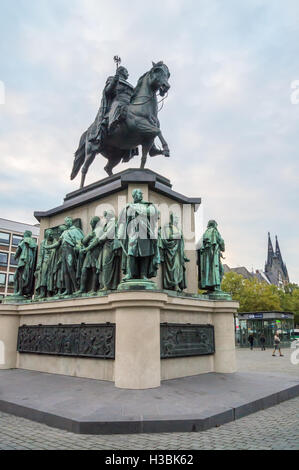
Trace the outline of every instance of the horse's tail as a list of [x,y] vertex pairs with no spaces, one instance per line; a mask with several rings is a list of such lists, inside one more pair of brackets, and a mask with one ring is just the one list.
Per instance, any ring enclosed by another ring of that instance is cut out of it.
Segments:
[[85,160],[85,153],[86,141],[87,131],[85,131],[81,137],[78,149],[77,150],[74,155],[75,155],[73,166],[70,179],[73,180],[78,174]]

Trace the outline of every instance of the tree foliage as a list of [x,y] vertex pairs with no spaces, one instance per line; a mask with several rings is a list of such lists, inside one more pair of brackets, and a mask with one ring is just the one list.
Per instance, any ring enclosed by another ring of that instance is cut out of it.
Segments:
[[229,292],[232,296],[233,300],[237,300],[240,304],[239,312],[277,311],[284,311],[293,312],[295,316],[295,324],[299,324],[299,286],[295,284],[288,284],[282,289],[281,289],[274,285],[269,284],[260,281],[256,278],[246,279],[241,275],[234,272],[229,272],[224,275],[222,283],[222,291]]

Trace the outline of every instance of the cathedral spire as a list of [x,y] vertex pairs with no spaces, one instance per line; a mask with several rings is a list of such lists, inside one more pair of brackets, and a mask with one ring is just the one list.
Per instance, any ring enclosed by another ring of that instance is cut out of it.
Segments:
[[281,262],[282,262],[282,258],[280,249],[277,236],[276,234],[275,239],[276,240],[275,247],[275,253],[277,257],[278,257]]
[[281,253],[280,248],[278,241],[277,235],[276,234],[275,254],[277,257],[281,265],[283,273],[287,281],[288,283],[289,281],[288,272],[285,264],[283,261]]
[[270,232],[268,232],[268,250],[267,261],[265,266],[265,270],[266,272],[271,268],[272,264],[273,256],[274,256],[274,252],[270,235]]

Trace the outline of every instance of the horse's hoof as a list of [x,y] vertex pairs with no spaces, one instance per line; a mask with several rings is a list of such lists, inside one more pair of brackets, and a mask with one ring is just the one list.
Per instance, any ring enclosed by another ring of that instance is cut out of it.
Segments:
[[104,167],[104,169],[108,175],[108,176],[112,176],[113,174],[112,170],[107,167]]

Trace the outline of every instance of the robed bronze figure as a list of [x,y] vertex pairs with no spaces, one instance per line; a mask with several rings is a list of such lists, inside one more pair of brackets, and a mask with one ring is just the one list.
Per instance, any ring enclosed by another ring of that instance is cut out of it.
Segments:
[[118,224],[118,238],[121,243],[123,251],[122,264],[122,270],[125,275],[123,279],[125,281],[133,279],[141,279],[146,280],[156,276],[160,258],[157,237],[157,224],[159,216],[158,210],[154,204],[143,200],[143,192],[139,189],[135,189],[132,194],[134,202],[127,205],[122,211],[119,217]]
[[184,239],[183,234],[179,226],[179,218],[174,214],[170,214],[170,219],[169,224],[166,224],[161,230],[159,240],[160,252],[163,274],[163,288],[169,290],[182,291],[187,287],[186,278],[186,268],[185,264],[190,260],[185,256],[184,245]]
[[98,271],[100,251],[100,247],[97,243],[94,247],[94,242],[97,238],[97,231],[101,233],[102,229],[98,225],[100,221],[100,217],[94,216],[90,222],[91,228],[91,232],[82,240],[82,244],[80,250],[77,267],[77,277],[80,284],[80,288],[77,294],[87,292],[89,287],[88,284],[90,284],[90,290],[92,293],[96,293],[99,284],[98,281]]
[[77,291],[78,285],[76,276],[77,268],[78,257],[81,243],[84,237],[82,230],[73,225],[73,219],[70,217],[65,217],[65,223],[66,229],[62,233],[58,241],[55,243],[46,247],[49,249],[56,249],[61,247],[61,259],[63,276],[64,280],[65,290],[61,295],[70,295]]
[[216,220],[210,220],[202,238],[198,253],[199,277],[199,288],[208,291],[217,291],[221,292],[221,284],[224,272],[223,267],[221,262],[222,254],[225,250],[225,244],[218,230]]
[[[62,248],[60,243],[55,249],[51,250],[52,255],[50,263],[48,279],[47,288],[49,295],[60,296],[65,290],[65,284],[62,265]],[[57,233],[55,239],[58,241],[62,234],[68,228],[64,225],[60,225],[57,230]]]
[[104,211],[104,216],[106,220],[102,230],[85,251],[88,253],[91,250],[99,249],[100,253],[98,259],[97,270],[100,288],[100,291],[116,290],[119,283],[120,271],[121,249],[121,245],[117,237],[117,221],[113,210]]
[[32,236],[32,232],[28,230],[24,232],[24,236],[17,248],[16,252],[14,256],[18,263],[14,278],[14,296],[26,297],[30,298],[33,294],[34,286],[34,276],[36,261],[37,247],[36,240]]
[[36,297],[41,299],[53,294],[48,288],[49,284],[52,274],[52,259],[54,254],[51,249],[46,248],[53,243],[53,232],[50,228],[45,231],[45,239],[41,242],[39,252],[38,260],[35,273],[36,282],[35,283]]

